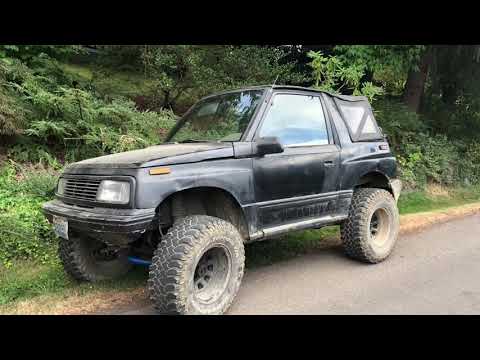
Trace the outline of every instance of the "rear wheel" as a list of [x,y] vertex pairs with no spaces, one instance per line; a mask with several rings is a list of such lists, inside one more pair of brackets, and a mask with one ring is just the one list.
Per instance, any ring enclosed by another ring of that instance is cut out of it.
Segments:
[[217,218],[201,215],[188,216],[175,223],[161,242],[155,252],[150,269],[149,286],[150,295],[155,307],[159,312],[169,314],[203,314],[212,315],[224,313],[232,303],[238,291],[244,272],[244,254],[243,239],[237,229],[230,223]]
[[399,224],[399,215],[395,200],[391,194],[387,191],[382,189],[368,188],[361,188],[354,193],[349,212],[349,218],[341,225],[341,236],[344,249],[347,255],[354,259],[369,263],[377,263],[383,261],[391,254],[398,236]]
[[131,265],[128,261],[127,255],[121,252],[111,248],[99,241],[85,236],[76,236],[68,240],[61,238],[59,244],[59,256],[63,264],[65,271],[76,280],[92,282],[117,278],[127,273],[131,269]]

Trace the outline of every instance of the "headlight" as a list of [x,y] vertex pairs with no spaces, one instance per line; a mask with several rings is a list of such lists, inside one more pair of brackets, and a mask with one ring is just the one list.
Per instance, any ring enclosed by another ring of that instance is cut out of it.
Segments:
[[97,201],[119,204],[128,204],[130,197],[130,183],[128,182],[121,181],[103,180],[100,184],[96,197]]
[[63,178],[61,178],[58,180],[57,187],[57,191],[56,191],[59,195],[63,195],[64,193],[66,182],[67,181]]

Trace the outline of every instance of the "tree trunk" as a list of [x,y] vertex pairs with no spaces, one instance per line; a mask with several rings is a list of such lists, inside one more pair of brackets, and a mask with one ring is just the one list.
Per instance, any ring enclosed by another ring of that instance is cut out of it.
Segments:
[[432,56],[431,49],[427,49],[421,58],[419,67],[418,71],[412,68],[409,72],[403,95],[403,101],[411,111],[417,113],[419,112],[421,100],[424,92],[425,84],[427,79],[428,71],[432,61]]
[[165,109],[171,106],[170,95],[170,91],[163,90],[164,96],[162,107],[163,108]]

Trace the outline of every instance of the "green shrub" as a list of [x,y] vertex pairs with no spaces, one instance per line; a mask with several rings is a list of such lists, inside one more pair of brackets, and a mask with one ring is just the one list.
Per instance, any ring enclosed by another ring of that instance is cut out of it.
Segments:
[[423,188],[428,183],[436,183],[449,186],[454,185],[463,185],[478,184],[480,180],[480,145],[475,142],[469,142],[458,140],[453,140],[446,135],[439,133],[430,127],[431,120],[409,111],[400,101],[392,99],[384,99],[374,103],[374,109],[377,120],[387,135],[388,139],[397,158],[401,176],[407,188]]
[[23,193],[21,194],[29,195],[40,198],[43,200],[47,200],[53,197],[58,177],[58,172],[51,168],[46,167],[41,164],[35,166],[31,165],[22,165],[17,172],[18,186],[17,191]]
[[19,133],[25,124],[25,112],[19,104],[17,100],[5,86],[6,80],[5,74],[6,70],[5,65],[0,62],[0,136],[11,136]]
[[41,205],[52,197],[57,177],[55,172],[38,166],[26,168],[16,166],[12,163],[0,169],[0,263],[6,266],[10,265],[13,259],[33,259],[45,263],[55,261],[55,246],[56,240],[46,219],[41,211]]
[[91,157],[140,148],[159,143],[175,122],[175,115],[170,111],[138,111],[133,101],[121,98],[109,101],[97,97],[87,88],[74,88],[69,85],[71,81],[70,75],[54,60],[44,55],[36,60],[35,65],[27,67],[17,59],[10,59],[2,62],[4,82],[18,97],[29,111],[25,122],[24,135],[9,152],[11,157],[18,161],[42,162],[55,167],[55,157],[59,157],[68,162],[76,161]]
[[407,142],[413,140],[418,133],[427,133],[429,130],[422,117],[415,113],[408,110],[408,108],[399,100],[389,98],[391,99],[383,99],[375,101],[372,106],[373,107],[376,119],[386,135],[388,136],[389,143],[395,151],[401,151],[403,145]]
[[423,188],[429,183],[435,183],[447,186],[455,186],[479,184],[480,180],[480,146],[477,144],[468,144],[459,141],[455,142],[450,140],[445,135],[430,135],[420,133],[406,141],[398,150],[396,154],[401,176],[404,181],[407,188]]
[[459,149],[462,156],[459,156],[458,165],[458,176],[462,182],[466,185],[475,184],[480,184],[480,143],[472,142],[473,143],[466,144]]
[[451,142],[444,136],[440,135],[433,136],[426,134],[420,133],[415,135],[402,145],[401,152],[397,157],[400,167],[401,174],[409,187],[422,187],[431,182],[446,185],[452,185],[461,180],[458,173],[459,165],[459,160],[458,145]]

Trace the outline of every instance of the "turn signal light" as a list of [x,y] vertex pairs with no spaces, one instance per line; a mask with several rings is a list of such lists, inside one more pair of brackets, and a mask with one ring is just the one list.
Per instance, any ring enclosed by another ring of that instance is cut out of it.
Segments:
[[150,175],[158,175],[169,174],[171,171],[169,167],[160,167],[156,168],[151,168],[149,171]]

